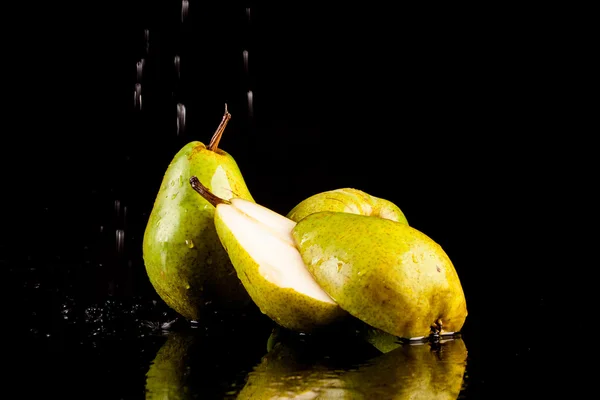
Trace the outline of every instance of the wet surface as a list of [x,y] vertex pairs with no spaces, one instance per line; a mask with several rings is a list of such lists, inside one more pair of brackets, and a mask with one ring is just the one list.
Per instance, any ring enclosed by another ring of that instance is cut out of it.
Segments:
[[[468,352],[459,398],[534,398],[552,387],[546,371],[556,368],[558,355],[574,351],[566,339],[586,330],[573,329],[555,309],[549,282],[557,263],[542,236],[548,215],[539,211],[555,193],[556,168],[547,159],[556,153],[539,151],[547,144],[524,140],[543,119],[534,116],[550,80],[532,79],[548,65],[537,68],[525,30],[509,35],[505,21],[486,30],[487,20],[456,12],[405,10],[401,15],[376,8],[322,8],[318,14],[308,7],[207,7],[199,11],[197,3],[184,1],[152,6],[140,1],[117,13],[111,7],[86,9],[99,20],[61,16],[64,24],[44,19],[30,42],[12,57],[19,79],[7,74],[7,83],[18,85],[3,137],[2,223],[0,250],[4,302],[3,315],[9,386],[23,398],[52,394],[64,398],[145,399],[149,376],[155,376],[150,393],[195,398],[233,398],[250,381],[264,381],[263,361],[273,324],[261,314],[229,319],[217,313],[202,324],[191,328],[161,301],[147,279],[141,255],[142,236],[163,175],[174,154],[190,140],[209,141],[227,103],[233,117],[219,146],[234,156],[256,201],[284,214],[309,195],[336,188],[354,187],[394,202],[402,209],[410,223],[440,243],[455,265],[465,291],[469,313],[461,339]],[[287,342],[286,355],[307,354],[272,382],[308,381],[310,387],[288,386],[288,390],[310,396],[325,388],[330,396],[399,393],[414,386],[406,371],[411,362],[397,364],[394,358],[370,382],[356,383],[373,351],[347,338],[305,343],[297,338]],[[161,351],[182,336],[191,349],[176,362],[153,368]],[[415,371],[433,375],[438,365],[429,361]],[[542,196],[548,181],[553,182],[549,196]],[[29,12],[26,29],[36,30]],[[396,377],[393,383],[385,381],[388,372]],[[62,12],[52,3],[52,15]]]

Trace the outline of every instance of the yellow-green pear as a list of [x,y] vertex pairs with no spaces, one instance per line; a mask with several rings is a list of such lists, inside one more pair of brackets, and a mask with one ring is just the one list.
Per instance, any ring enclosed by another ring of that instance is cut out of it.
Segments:
[[404,214],[400,208],[389,200],[383,199],[369,194],[361,190],[350,188],[342,188],[315,194],[302,201],[297,205],[288,213],[287,217],[297,222],[307,216],[316,212],[327,211],[351,213],[361,215],[379,217],[407,224],[409,224]]
[[230,259],[243,285],[254,302],[260,310],[278,324],[289,329],[308,333],[342,320],[347,315],[316,282],[306,268],[291,234],[296,222],[251,201],[236,197],[229,200],[216,196],[195,177],[190,178],[190,186],[215,206],[214,223],[218,236]]
[[354,399],[427,400],[456,400],[463,387],[467,358],[467,349],[463,339],[456,338],[433,344],[428,343],[406,344],[366,362],[355,370],[348,372],[342,376],[343,384],[347,396],[335,398]]
[[447,334],[461,331],[467,315],[466,301],[459,277],[450,259],[441,246],[422,232],[405,224],[385,219],[340,212],[319,212],[307,216],[298,222],[292,230],[292,236],[307,268],[318,284],[342,308],[357,318],[374,327],[401,338],[420,338],[434,333]]
[[165,173],[145,229],[143,241],[143,258],[149,279],[156,291],[166,304],[187,319],[198,320],[206,304],[236,310],[252,304],[251,300],[237,277],[229,259],[219,240],[214,225],[215,208],[191,188],[188,182],[191,176],[199,176],[212,192],[224,199],[236,197],[254,201],[246,185],[237,163],[231,155],[218,147],[223,132],[231,116],[226,107],[223,119],[208,145],[195,141],[188,143],[174,156]]

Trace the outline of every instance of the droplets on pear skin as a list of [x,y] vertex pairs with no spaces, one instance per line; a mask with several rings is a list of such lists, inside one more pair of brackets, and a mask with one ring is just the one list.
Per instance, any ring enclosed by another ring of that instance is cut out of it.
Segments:
[[195,247],[195,245],[192,239],[187,239],[186,238],[185,243],[187,246],[187,247],[191,249]]

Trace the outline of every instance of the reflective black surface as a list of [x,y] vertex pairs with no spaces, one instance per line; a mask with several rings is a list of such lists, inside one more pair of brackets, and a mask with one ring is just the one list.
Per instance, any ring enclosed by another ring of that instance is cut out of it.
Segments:
[[182,3],[134,4],[115,8],[87,4],[71,19],[71,8],[48,10],[52,23],[39,8],[26,26],[35,38],[16,52],[19,79],[6,83],[17,90],[5,130],[2,197],[4,212],[0,259],[8,299],[5,314],[11,379],[23,398],[42,393],[76,398],[144,398],[150,366],[172,331],[200,331],[202,345],[192,352],[190,398],[221,398],[244,385],[252,368],[261,362],[273,324],[263,315],[224,323],[218,317],[208,325],[190,328],[166,308],[147,280],[141,255],[141,238],[163,174],[175,152],[190,140],[209,141],[227,102],[232,118],[220,146],[234,156],[256,201],[283,214],[309,195],[334,188],[354,187],[397,203],[413,225],[440,243],[453,261],[464,286],[469,311],[462,338],[467,349],[466,384],[458,398],[476,399],[486,392],[518,398],[540,393],[550,354],[542,327],[550,326],[549,276],[542,237],[547,214],[539,213],[539,200],[558,169],[536,143],[525,140],[542,103],[533,100],[545,94],[544,70],[528,44],[529,30],[515,21],[512,31],[485,13],[476,18],[462,10],[391,9],[275,6],[247,7],[198,5],[190,2],[182,23]]

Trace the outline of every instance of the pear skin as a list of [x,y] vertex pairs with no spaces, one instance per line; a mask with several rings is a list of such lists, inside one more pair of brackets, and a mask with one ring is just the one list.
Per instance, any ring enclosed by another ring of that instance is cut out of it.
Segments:
[[363,191],[352,188],[343,188],[323,192],[313,195],[304,200],[297,205],[288,213],[287,217],[296,222],[313,213],[323,211],[344,212],[362,215],[380,217],[407,224],[409,224],[402,210],[396,205],[388,200],[373,196]]
[[218,238],[213,221],[215,208],[192,189],[188,183],[189,178],[194,175],[199,176],[213,192],[226,200],[234,196],[254,202],[236,162],[232,156],[217,146],[229,117],[228,110],[208,147],[197,141],[189,142],[174,156],[165,173],[146,226],[143,241],[143,258],[149,279],[156,291],[166,304],[188,320],[198,320],[206,303],[231,309],[243,308],[251,302]]
[[439,244],[420,231],[405,224],[386,219],[339,212],[317,212],[304,218],[291,230],[294,240],[308,269],[322,289],[327,293],[346,311],[369,325],[401,338],[423,337],[435,333],[460,332],[467,315],[466,301],[459,277],[450,259]]

